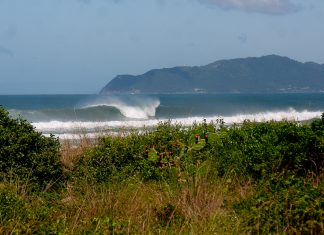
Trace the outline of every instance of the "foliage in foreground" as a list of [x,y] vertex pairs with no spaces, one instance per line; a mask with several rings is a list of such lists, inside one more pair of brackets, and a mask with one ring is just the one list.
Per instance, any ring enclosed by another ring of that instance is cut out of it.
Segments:
[[[133,133],[126,137],[104,137],[98,146],[90,150],[78,163],[76,173],[91,176],[98,182],[109,182],[118,172],[125,171],[129,174],[139,174],[144,180],[157,180],[161,179],[175,181],[179,180],[180,175],[196,171],[203,162],[208,160],[214,167],[214,171],[218,176],[237,177],[247,177],[255,181],[271,178],[275,174],[280,175],[293,174],[297,177],[304,177],[311,173],[318,175],[323,165],[324,142],[322,126],[314,126],[302,125],[291,122],[277,122],[257,123],[247,122],[240,126],[222,127],[216,133],[216,127],[212,124],[195,125],[187,129],[180,126],[174,126],[169,123],[160,124],[155,131],[148,131],[141,134]],[[204,139],[199,139],[201,135]]]
[[[158,126],[156,131],[146,133],[142,135],[134,134],[126,138],[122,137],[115,138],[111,137],[104,138],[99,146],[89,151],[81,161],[77,172],[82,172],[84,166],[87,170],[87,175],[97,182],[110,182],[121,171],[127,171],[127,175],[139,174],[144,180],[164,180],[170,183],[175,182],[180,183],[188,180],[206,170],[204,166],[209,165],[208,172],[209,177],[224,177],[230,180],[237,179],[251,180],[258,192],[254,196],[233,205],[236,211],[241,217],[244,222],[242,231],[257,233],[318,233],[324,231],[324,202],[323,179],[321,175],[324,157],[324,141],[323,120],[316,120],[310,125],[304,125],[292,122],[275,122],[259,123],[245,122],[242,126],[222,127],[215,133],[216,127],[212,124],[204,124],[185,129],[165,123]],[[195,141],[195,135],[207,137],[203,140]],[[314,178],[320,182],[313,183]]]
[[62,177],[62,165],[59,156],[59,141],[53,137],[46,137],[35,131],[33,126],[23,119],[12,119],[9,115],[9,113],[0,107],[0,180],[15,181],[22,181],[22,184],[29,183],[34,189],[41,190],[54,184]]
[[319,130],[308,126],[290,122],[280,122],[254,123],[246,122],[241,126],[235,126],[229,129],[224,129],[219,132],[219,142],[214,146],[214,157],[217,157],[216,162],[218,162],[218,171],[221,175],[228,174],[242,175],[249,176],[256,180],[270,177],[274,174],[283,174],[291,173],[297,176],[304,177],[311,172],[318,174],[324,160],[323,156],[324,148],[323,129],[320,133]]
[[[241,233],[264,234],[319,234],[324,232],[324,196],[323,173],[324,145],[324,120],[315,120],[309,125],[285,121],[261,123],[246,122],[239,126],[225,127],[222,122],[197,124],[187,127],[172,125],[168,122],[159,124],[154,130],[148,130],[140,133],[134,132],[128,135],[102,137],[98,144],[78,153],[76,158],[73,152],[78,150],[70,146],[70,162],[58,160],[58,150],[59,144],[55,138],[46,138],[34,131],[30,124],[24,121],[10,119],[6,111],[2,111],[0,123],[1,137],[1,163],[2,169],[0,187],[0,233],[10,233],[14,231],[18,233],[101,233],[110,234],[149,233],[176,234],[181,233],[222,234]],[[61,178],[65,186],[48,192],[44,188],[50,181],[61,177],[63,167],[70,177]],[[23,191],[13,182],[12,174],[28,187],[44,189],[36,192]]]
[[257,193],[253,196],[233,205],[240,216],[244,219],[242,225],[243,231],[248,232],[265,234],[283,232],[290,234],[321,234],[324,230],[324,199],[323,201],[324,192],[323,181],[319,185],[315,185],[309,179],[305,181],[300,178],[296,178],[293,174],[284,178],[275,177],[259,185]]

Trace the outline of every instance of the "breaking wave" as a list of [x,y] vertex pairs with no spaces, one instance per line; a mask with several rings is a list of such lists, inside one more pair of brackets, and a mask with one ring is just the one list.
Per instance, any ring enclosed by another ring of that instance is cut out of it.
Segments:
[[151,97],[147,97],[141,96],[142,97],[125,96],[121,97],[113,96],[100,96],[82,103],[74,107],[58,108],[27,110],[21,110],[11,109],[10,111],[11,115],[15,117],[22,116],[32,122],[39,122],[52,123],[52,121],[60,121],[65,123],[84,122],[94,121],[99,122],[118,120],[123,121],[133,119],[147,119],[155,116],[156,110],[160,105],[159,99]]
[[[101,121],[97,122],[89,121],[70,121],[64,122],[60,121],[38,122],[32,123],[38,131],[45,133],[52,133],[61,138],[68,138],[69,134],[82,133],[117,133],[124,129],[139,129],[147,127],[152,127],[158,124],[159,122],[168,121],[168,119],[160,119],[151,119],[116,121]],[[245,120],[257,121],[258,122],[274,120],[275,121],[285,120],[296,121],[304,121],[320,117],[322,112],[323,111],[310,111],[306,110],[302,111],[297,111],[294,109],[289,109],[285,111],[267,112],[262,112],[251,114],[238,114],[230,116],[214,116],[206,117],[200,116],[181,118],[176,118],[171,120],[172,123],[180,123],[186,126],[195,123],[193,122],[201,123],[205,118],[207,122],[214,121],[217,119],[223,119],[226,124],[230,125],[236,123],[241,123]],[[143,112],[143,117],[148,117],[146,112]]]
[[125,97],[103,96],[93,101],[89,102],[82,107],[83,109],[97,107],[113,107],[119,110],[122,115],[128,118],[141,119],[147,119],[150,117],[155,117],[156,109],[159,107],[160,103],[159,99],[157,99],[150,97]]

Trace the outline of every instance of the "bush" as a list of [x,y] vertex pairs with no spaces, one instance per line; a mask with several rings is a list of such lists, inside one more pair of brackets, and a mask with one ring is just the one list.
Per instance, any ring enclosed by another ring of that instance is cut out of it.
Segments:
[[323,234],[324,230],[324,186],[322,182],[319,186],[315,186],[310,182],[304,182],[304,179],[296,178],[293,174],[288,177],[285,177],[285,179],[274,177],[269,181],[265,182],[260,186],[257,194],[252,197],[237,203],[234,207],[243,220],[242,228],[245,233],[260,234],[279,234],[283,233],[292,234]]
[[1,184],[0,185],[0,224],[4,221],[19,220],[27,220],[29,216],[29,209],[27,201],[25,200],[20,196],[18,196],[16,190],[12,187],[7,185]]
[[316,120],[310,125],[300,125],[296,123],[286,122],[254,123],[245,122],[241,128],[234,127],[228,130],[223,130],[222,138],[214,148],[221,152],[223,157],[217,158],[219,172],[224,174],[228,172],[242,176],[246,175],[255,180],[256,194],[234,205],[235,209],[242,219],[242,232],[254,234],[322,234],[324,230],[324,194],[323,173],[324,145],[323,120]]
[[[259,180],[272,174],[292,172],[299,176],[305,176],[310,171],[318,173],[323,163],[324,145],[323,122],[318,120],[311,125],[302,125],[291,122],[272,122],[262,123],[246,122],[240,126],[234,126],[227,128],[223,126],[217,132],[212,124],[195,124],[188,128],[178,125],[172,125],[168,122],[159,124],[155,129],[141,133],[133,133],[125,137],[105,137],[98,146],[90,150],[80,161],[75,171],[77,175],[84,175],[91,176],[98,182],[110,181],[112,176],[122,172],[132,175],[139,173],[142,178],[147,180],[174,179],[182,172],[186,175],[193,174],[198,165],[206,160],[210,160],[219,176],[227,175],[246,176]],[[204,139],[206,134],[208,139]],[[197,140],[198,135],[201,139]]]
[[89,149],[85,155],[79,161],[76,165],[74,171],[74,176],[78,178],[81,177],[85,177],[90,180],[93,180],[97,182],[106,182],[110,181],[112,176],[118,175],[120,171],[125,171],[126,166],[135,162],[138,155],[144,147],[142,145],[141,141],[139,141],[140,135],[132,134],[126,137],[116,136],[118,137],[109,136],[102,139],[99,146]]
[[[177,179],[177,172],[188,169],[188,164],[194,166],[197,161],[201,160],[199,156],[207,157],[201,153],[206,145],[205,143],[197,146],[200,151],[188,151],[196,145],[191,141],[197,133],[203,135],[205,125],[195,125],[189,128],[185,128],[180,125],[173,125],[169,122],[165,122],[159,124],[154,130],[148,130],[143,133],[134,132],[127,136],[110,136],[103,138],[98,146],[88,151],[83,158],[81,158],[74,170],[75,176],[80,177],[86,176],[98,182],[106,182],[111,181],[112,177],[118,175],[123,174],[129,175],[139,174],[142,179],[147,180],[171,180],[173,181]],[[208,129],[213,130],[212,125],[206,125],[206,132]]]
[[16,119],[11,118],[6,110],[0,107],[0,181],[11,180],[18,181],[22,181],[25,183],[30,183],[31,188],[34,190],[43,190],[44,188],[56,183],[62,176],[63,168],[59,158],[59,151],[60,145],[58,140],[52,136],[50,137],[45,137],[40,133],[35,131],[33,126],[26,121],[20,118]]
[[323,163],[324,155],[324,133],[319,131],[324,125],[316,125],[316,129],[306,125],[300,125],[296,123],[288,122],[277,122],[257,123],[245,122],[241,127],[235,126],[228,129],[224,128],[217,134],[217,140],[212,146],[212,159],[216,163],[217,169],[220,175],[231,174],[251,177],[257,180],[275,173],[293,172],[300,176],[305,176],[309,171],[318,172]]

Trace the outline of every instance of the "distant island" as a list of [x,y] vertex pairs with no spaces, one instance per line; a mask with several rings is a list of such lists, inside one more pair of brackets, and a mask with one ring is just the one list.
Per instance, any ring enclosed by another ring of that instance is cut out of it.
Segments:
[[303,63],[289,58],[276,55],[266,55],[268,56],[243,58],[226,60],[220,60],[204,66],[181,66],[172,68],[154,69],[138,76],[130,75],[118,75],[107,84],[100,92],[100,94],[139,93],[139,94],[146,93],[260,93],[258,92],[275,93],[310,92],[324,92],[324,64],[320,64],[312,62]]

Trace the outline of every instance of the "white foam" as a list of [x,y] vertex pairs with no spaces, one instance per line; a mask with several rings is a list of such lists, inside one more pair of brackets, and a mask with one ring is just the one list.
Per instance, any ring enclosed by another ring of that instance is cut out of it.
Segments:
[[[60,134],[79,133],[100,133],[115,132],[119,129],[126,129],[152,127],[158,124],[159,122],[168,121],[168,119],[149,119],[147,120],[116,121],[94,122],[84,122],[72,121],[64,122],[60,121],[40,122],[32,123],[38,131],[45,133],[56,133]],[[172,119],[171,123],[180,123],[186,126],[193,124],[194,122],[201,123],[205,118],[207,122],[214,121],[217,119],[222,118],[226,124],[241,123],[245,120],[257,121],[257,122],[274,120],[275,121],[285,120],[296,121],[303,121],[317,118],[321,116],[322,111],[297,111],[293,109],[286,110],[288,111],[268,112],[262,112],[254,114],[236,114],[238,115],[219,117],[221,116],[204,117],[200,116],[183,118]]]
[[[57,137],[61,140],[72,140],[89,139],[96,139],[105,135],[115,135],[119,133],[115,132],[109,132],[107,133],[89,133],[81,134],[71,133],[55,134],[55,137]],[[44,136],[49,137],[50,137],[50,134],[44,134]]]
[[130,100],[125,100],[120,97],[110,96],[103,96],[94,101],[91,102],[83,106],[82,108],[97,107],[104,106],[109,107],[113,107],[119,110],[125,117],[139,119],[147,119],[155,116],[156,110],[160,104],[160,100],[150,97],[134,97]]
[[294,121],[302,121],[309,120],[315,118],[317,118],[321,116],[322,111],[306,111],[308,110],[301,111],[297,111],[293,108],[289,108],[287,111],[269,112],[262,112],[254,114],[239,114],[234,116],[228,117],[224,117],[224,121],[227,123],[241,123],[245,120],[249,120],[259,122],[274,120],[275,121],[285,120]]

